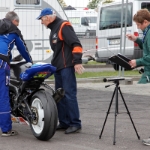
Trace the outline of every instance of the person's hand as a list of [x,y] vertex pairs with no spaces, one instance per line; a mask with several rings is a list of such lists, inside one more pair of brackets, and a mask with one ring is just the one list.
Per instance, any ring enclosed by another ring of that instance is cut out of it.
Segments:
[[135,68],[136,66],[136,60],[135,59],[130,61],[129,62],[129,63],[131,67],[131,68]]
[[137,37],[137,36],[131,34],[127,34],[126,36],[129,40],[134,41],[136,41]]
[[77,64],[73,67],[75,68],[75,72],[79,73],[77,74],[82,74],[84,71],[84,66],[83,68],[82,64]]

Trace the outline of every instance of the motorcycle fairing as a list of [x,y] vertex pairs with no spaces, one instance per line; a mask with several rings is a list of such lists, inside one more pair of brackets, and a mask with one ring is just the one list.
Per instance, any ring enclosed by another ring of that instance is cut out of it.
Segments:
[[27,69],[23,72],[20,74],[20,79],[23,81],[28,81],[32,79],[42,78],[45,79],[52,75],[56,70],[56,67],[52,66],[51,64],[45,63],[37,63],[31,66],[31,67]]

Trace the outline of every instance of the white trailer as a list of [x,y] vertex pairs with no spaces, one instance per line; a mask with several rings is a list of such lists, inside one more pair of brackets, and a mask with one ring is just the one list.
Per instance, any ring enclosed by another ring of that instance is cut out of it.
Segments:
[[[3,19],[8,11],[14,11],[18,14],[20,19],[20,23],[18,28],[20,29],[25,40],[30,53],[32,56],[34,62],[38,61],[42,61],[50,63],[51,61],[51,57],[53,53],[50,46],[49,42],[49,38],[50,30],[46,29],[45,27],[41,25],[41,21],[35,19],[38,17],[42,9],[48,7],[53,9],[57,15],[58,16],[63,19],[67,20],[67,18],[62,8],[57,0],[0,0],[0,19]],[[18,51],[14,49],[13,54],[15,57],[18,53]]]
[[91,9],[87,10],[65,10],[65,12],[67,16],[69,21],[71,22],[74,29],[77,35],[82,36],[86,36],[95,35],[96,33],[97,19],[97,15],[98,15],[96,11]]

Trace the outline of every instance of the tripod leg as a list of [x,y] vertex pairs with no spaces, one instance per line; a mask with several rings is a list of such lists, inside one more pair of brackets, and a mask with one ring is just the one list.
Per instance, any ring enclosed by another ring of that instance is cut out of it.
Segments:
[[133,121],[128,108],[125,101],[121,91],[120,87],[118,88],[123,101],[126,109],[131,121],[135,131],[139,140],[140,140],[140,136],[139,136]]
[[115,112],[114,116],[115,114],[114,125],[114,136],[113,145],[115,145],[116,141],[116,121],[117,117],[116,119],[118,112],[118,83],[116,86],[116,95],[115,108]]
[[108,116],[108,115],[110,111],[110,110],[113,100],[116,90],[116,86],[115,88],[112,96],[112,98],[110,102],[108,110],[106,116],[103,126],[101,132],[99,136],[99,140],[101,137],[105,126]]

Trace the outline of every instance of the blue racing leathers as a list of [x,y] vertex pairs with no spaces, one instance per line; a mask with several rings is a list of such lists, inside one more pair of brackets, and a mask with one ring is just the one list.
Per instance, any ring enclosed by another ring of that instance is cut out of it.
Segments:
[[[11,59],[11,51],[14,46],[14,44],[15,44],[17,48],[20,53],[24,58],[27,62],[32,62],[32,60],[26,47],[24,44],[23,40],[15,33],[9,33],[11,34],[0,35],[0,56],[4,56],[2,57],[0,57],[0,59],[4,60],[5,61],[9,64],[9,63]],[[7,59],[2,59],[5,58]]]
[[0,94],[0,125],[2,132],[7,132],[11,130],[12,128],[11,113],[10,115],[11,111],[9,97],[9,81],[10,73],[10,69],[8,64],[2,60],[0,60],[0,85],[1,83],[0,89],[1,93]]
[[32,59],[28,51],[28,48],[27,48],[20,30],[9,20],[5,18],[0,20],[0,46],[1,44],[0,53],[0,59],[4,60],[5,61],[9,64],[11,57],[11,49],[13,48],[14,44],[15,43],[17,47],[17,48],[22,56],[24,57],[27,62],[32,62]]
[[[22,36],[20,36],[15,32],[12,31],[12,32],[4,34],[1,34],[0,32],[0,127],[2,131],[3,132],[7,132],[11,130],[12,129],[11,112],[9,96],[9,85],[10,73],[10,69],[9,65],[11,58],[11,51],[15,44],[22,57],[28,62],[32,62],[32,59],[25,44],[23,38],[22,40]],[[0,30],[1,28],[1,21],[0,23]]]

